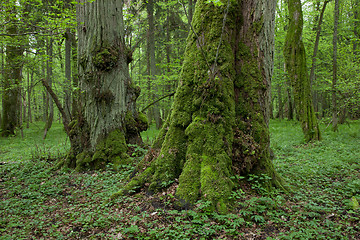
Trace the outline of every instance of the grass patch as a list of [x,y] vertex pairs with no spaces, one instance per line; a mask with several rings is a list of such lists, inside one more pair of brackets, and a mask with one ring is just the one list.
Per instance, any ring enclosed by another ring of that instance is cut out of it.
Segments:
[[67,136],[63,128],[63,125],[57,122],[53,122],[52,128],[49,131],[45,140],[43,138],[44,128],[45,124],[42,122],[34,122],[36,123],[31,123],[29,128],[24,128],[23,131],[24,138],[21,137],[20,132],[16,135],[8,138],[4,138],[0,137],[0,157],[1,161],[6,162],[15,162],[27,160],[33,158],[53,160],[65,155],[69,148],[70,148],[70,144],[67,138]]
[[[193,207],[179,205],[175,195],[176,182],[166,191],[150,196],[143,192],[131,197],[122,197],[105,205],[105,200],[120,189],[133,169],[132,165],[127,166],[127,170],[115,173],[110,165],[106,170],[83,173],[76,173],[69,169],[62,169],[55,172],[49,170],[55,163],[44,158],[32,158],[32,152],[36,152],[36,144],[45,144],[44,149],[58,149],[59,144],[64,143],[66,138],[60,127],[51,130],[46,141],[41,143],[42,129],[32,127],[23,139],[16,137],[8,139],[0,139],[1,149],[0,157],[6,156],[6,163],[0,166],[0,239],[360,239],[360,213],[356,202],[360,202],[360,151],[358,147],[360,143],[360,122],[352,122],[348,125],[342,125],[336,134],[322,125],[323,141],[309,144],[304,144],[301,130],[296,122],[282,121],[272,121],[270,125],[271,137],[271,144],[276,156],[274,163],[277,169],[293,189],[288,195],[276,190],[269,191],[262,187],[262,183],[268,181],[267,175],[241,177],[237,176],[240,187],[233,192],[234,207],[231,213],[223,215],[207,211],[208,202],[200,201]],[[150,142],[156,134],[156,130],[150,128],[148,135]],[[145,150],[139,149],[133,162],[137,162]]]

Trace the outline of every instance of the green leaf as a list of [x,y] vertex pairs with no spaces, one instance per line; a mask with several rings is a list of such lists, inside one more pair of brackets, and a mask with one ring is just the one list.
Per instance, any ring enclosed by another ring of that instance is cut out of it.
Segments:
[[208,4],[213,3],[215,7],[216,5],[216,7],[221,6],[225,4],[221,1],[219,0],[207,0],[206,3]]
[[353,210],[355,210],[359,209],[359,203],[355,197],[353,196],[351,200],[352,200],[352,206]]

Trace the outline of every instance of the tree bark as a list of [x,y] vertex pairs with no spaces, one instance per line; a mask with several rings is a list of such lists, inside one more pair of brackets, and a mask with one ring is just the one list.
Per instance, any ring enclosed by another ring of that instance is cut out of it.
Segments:
[[[176,92],[171,114],[161,130],[150,152],[138,167],[142,172],[132,179],[119,194],[127,193],[140,188],[148,182],[150,191],[156,191],[179,179],[176,196],[186,202],[193,203],[200,198],[212,202],[211,209],[216,209],[221,212],[226,212],[234,183],[231,178],[234,174],[263,173],[271,175],[273,185],[282,186],[281,178],[276,174],[270,158],[269,135],[268,125],[269,119],[269,100],[270,80],[273,68],[274,25],[275,1],[256,0],[250,1],[231,1],[221,6],[215,6],[205,0],[199,0],[196,5],[193,21],[194,31],[189,34],[179,85]],[[144,165],[148,167],[143,172]]]
[[[21,41],[22,41],[21,37],[13,37],[11,41],[8,41],[6,48],[6,62],[4,72],[2,100],[2,117],[1,128],[2,130],[1,135],[5,137],[15,134],[15,129],[20,125],[21,103],[21,96],[20,98],[21,89],[20,85],[22,76],[21,75],[23,64],[23,49]],[[6,13],[8,22],[6,28],[7,34],[18,34],[18,23],[9,16],[14,13],[15,9],[7,9]]]
[[283,119],[284,117],[283,110],[283,106],[282,91],[282,85],[279,83],[277,87],[278,103],[278,117],[279,119]]
[[124,27],[122,13],[123,1],[115,0],[96,0],[90,3],[86,0],[81,0],[77,7],[78,35],[78,66],[80,95],[78,103],[80,110],[76,119],[69,124],[70,129],[70,139],[72,143],[71,151],[65,164],[78,170],[97,169],[104,167],[109,163],[118,166],[128,163],[130,160],[127,154],[127,143],[141,143],[140,131],[147,128],[147,123],[143,116],[137,112],[135,102],[140,92],[140,88],[134,86],[129,76],[128,64],[130,60],[129,51],[124,42]]
[[68,134],[66,135],[70,135],[69,121],[70,121],[66,113],[59,100],[57,96],[52,89],[48,82],[43,79],[41,81],[43,85],[46,89],[48,94],[51,96],[55,103],[58,108],[59,111],[62,116],[63,123],[65,131]]
[[[0,81],[1,79],[1,84],[3,84],[5,78],[4,77],[5,73],[4,68],[5,70],[5,65],[4,61],[5,55],[4,46],[5,45],[1,44],[1,49],[0,47],[1,53],[0,51],[1,57],[1,77]],[[2,129],[2,112],[0,112],[0,126]]]
[[[52,38],[48,38],[46,42],[47,44],[46,54],[48,58],[46,62],[46,80],[50,87],[52,87],[53,69],[53,40]],[[44,131],[43,139],[45,139],[47,135],[47,133],[50,129],[52,125],[54,116],[54,113],[53,100],[51,96],[47,91],[46,93],[46,107],[47,109],[45,126]]]
[[310,82],[312,85],[315,77],[316,58],[318,50],[319,43],[321,31],[321,26],[323,21],[323,17],[327,4],[331,1],[329,0],[325,0],[320,14],[317,29],[316,36],[313,53],[312,58],[312,63],[310,73]]
[[192,23],[194,8],[194,6],[196,2],[196,0],[189,0],[188,7],[188,23],[190,24]]
[[[147,71],[149,76],[149,82],[151,85],[152,91],[149,91],[150,96],[149,100],[153,100],[157,99],[157,94],[158,88],[156,82],[157,71],[156,67],[155,48],[155,31],[154,10],[154,6],[155,0],[148,0],[147,5],[148,22],[149,26],[148,30],[147,43]],[[161,128],[162,121],[161,119],[159,105],[155,104],[149,116],[153,117],[155,121],[157,129]]]
[[293,97],[291,89],[291,84],[288,79],[286,82],[286,89],[287,95],[288,109],[287,116],[288,120],[293,120],[294,118],[294,106]]
[[27,110],[28,112],[27,117],[28,115],[27,122],[27,128],[29,128],[29,124],[32,123],[32,118],[31,99],[33,87],[33,78],[34,72],[32,69],[30,75],[30,81],[28,78],[28,89],[27,87],[28,95],[28,108]]
[[289,27],[286,36],[284,50],[285,64],[287,72],[293,87],[295,107],[296,109],[297,117],[300,121],[303,132],[304,133],[305,141],[320,140],[321,138],[320,132],[314,110],[312,100],[311,85],[306,66],[306,55],[304,45],[302,40],[303,19],[301,1],[299,0],[288,0],[289,20]]
[[65,75],[64,94],[64,105],[66,114],[69,119],[71,118],[71,83],[72,85],[71,76],[71,58],[72,38],[73,38],[70,29],[67,29],[65,35]]
[[338,28],[339,8],[339,0],[335,0],[334,15],[334,22],[333,43],[333,69],[332,90],[332,129],[333,131],[337,131],[338,127],[338,119],[337,98],[336,94],[337,86],[337,52],[338,32]]

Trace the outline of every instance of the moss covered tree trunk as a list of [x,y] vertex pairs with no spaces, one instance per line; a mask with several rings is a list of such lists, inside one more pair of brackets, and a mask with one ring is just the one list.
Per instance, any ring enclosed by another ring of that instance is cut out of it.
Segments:
[[126,143],[140,143],[141,139],[139,134],[140,130],[146,129],[147,125],[146,119],[136,111],[135,102],[141,90],[134,86],[129,76],[128,63],[132,60],[124,41],[124,26],[122,14],[123,1],[115,0],[96,0],[92,2],[82,0],[77,9],[78,33],[78,63],[80,96],[77,119],[70,123],[70,137],[72,144],[72,151],[66,163],[78,170],[90,168],[100,168],[109,163],[117,165],[129,162]]
[[264,173],[271,176],[273,185],[282,186],[281,180],[276,173],[270,158],[268,122],[269,118],[269,100],[270,81],[273,67],[274,21],[275,1],[260,0],[246,1],[222,1],[221,5],[217,6],[204,0],[199,0],[196,4],[192,25],[194,31],[189,33],[182,71],[171,112],[150,152],[138,168],[141,173],[134,177],[120,193],[125,193],[131,190],[138,189],[150,182],[149,191],[156,191],[179,179],[177,196],[187,202],[193,203],[200,198],[213,202],[212,207],[220,211],[226,211],[229,197],[234,186],[231,177],[235,174]]
[[[1,135],[7,137],[7,136],[15,134],[15,129],[20,126],[21,102],[20,96],[21,92],[21,88],[20,85],[22,76],[21,73],[23,65],[23,55],[24,49],[22,46],[22,38],[18,36],[13,36],[10,38],[6,39],[6,51],[5,49],[6,56],[5,61],[4,76],[2,84],[3,91],[2,94],[2,108]],[[19,33],[18,24],[17,20],[13,17],[16,13],[15,8],[7,7],[11,9],[5,9],[6,13],[6,19],[8,22],[6,25],[6,32],[10,35],[15,35]]]
[[302,39],[303,19],[301,1],[299,0],[288,0],[289,20],[289,25],[285,41],[284,51],[285,63],[285,67],[293,87],[294,99],[297,116],[301,123],[302,129],[305,137],[305,141],[320,140],[321,136],[320,131],[315,114],[313,104],[312,102],[311,85],[307,70],[306,61],[306,55],[304,46]]

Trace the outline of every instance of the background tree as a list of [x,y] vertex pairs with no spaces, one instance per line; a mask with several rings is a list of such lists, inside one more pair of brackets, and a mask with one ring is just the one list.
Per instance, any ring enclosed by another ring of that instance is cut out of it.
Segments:
[[76,119],[71,124],[72,131],[70,137],[72,144],[72,148],[66,164],[79,170],[90,168],[97,168],[104,167],[108,162],[117,165],[129,162],[126,143],[141,143],[139,132],[147,128],[147,120],[137,112],[135,102],[140,93],[140,89],[134,86],[129,75],[128,64],[131,60],[130,52],[125,43],[124,35],[125,31],[122,12],[123,1],[113,0],[97,0],[90,3],[86,0],[82,0],[78,6],[77,12],[78,30],[78,48],[80,100],[80,111]]
[[130,181],[123,191],[125,192],[142,187],[146,182],[150,182],[149,191],[155,191],[179,179],[177,196],[187,202],[193,203],[200,198],[213,202],[212,207],[220,211],[226,211],[229,197],[234,184],[230,177],[235,173],[244,174],[257,172],[271,175],[271,183],[281,187],[283,183],[275,171],[270,158],[268,123],[269,119],[269,95],[270,79],[272,74],[275,1],[225,1],[212,3],[204,0],[199,0],[196,4],[194,16],[192,23],[193,31],[188,36],[184,62],[171,113],[153,146],[151,152],[138,167],[139,172],[146,166],[149,167]]
[[284,49],[285,64],[287,72],[293,87],[297,117],[299,118],[305,138],[305,141],[320,140],[320,132],[314,110],[312,101],[311,86],[308,75],[306,63],[306,54],[304,45],[302,40],[303,20],[301,0],[288,0],[289,22],[289,26],[287,32]]
[[3,89],[2,102],[2,116],[1,127],[2,131],[1,135],[6,137],[7,136],[15,134],[15,128],[20,126],[21,102],[21,89],[20,85],[22,78],[21,72],[23,65],[23,54],[24,50],[23,43],[24,39],[18,35],[20,31],[19,26],[18,11],[18,7],[16,7],[14,2],[11,1],[6,3],[2,3],[7,21],[6,28],[6,32],[7,36],[6,41],[6,64],[3,72],[4,76],[2,85]]
[[336,92],[337,76],[337,68],[338,70],[337,63],[337,52],[338,32],[338,28],[339,8],[339,0],[335,0],[334,15],[334,23],[333,44],[333,70],[332,91],[332,127],[333,131],[337,131],[338,127],[338,120]]

